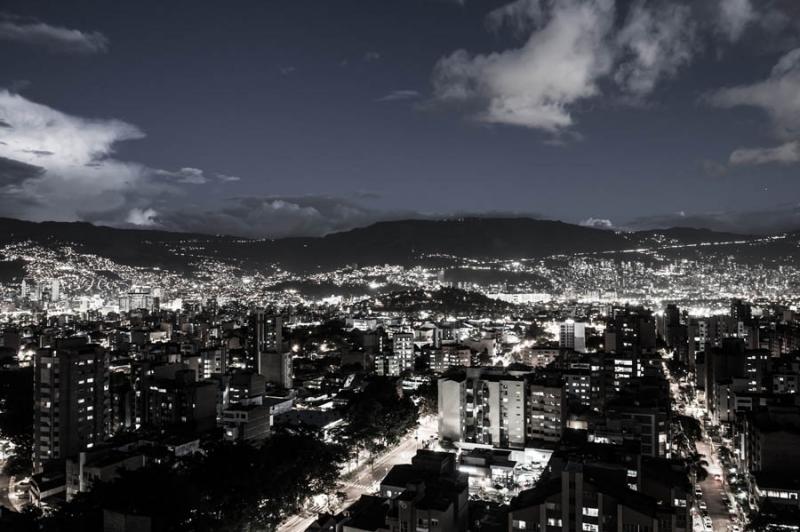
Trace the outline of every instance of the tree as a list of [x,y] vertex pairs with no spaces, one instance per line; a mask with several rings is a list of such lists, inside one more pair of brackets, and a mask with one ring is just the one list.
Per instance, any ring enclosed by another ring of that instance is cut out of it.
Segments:
[[221,442],[208,449],[205,455],[199,454],[168,464],[152,464],[140,470],[122,472],[117,480],[107,483],[97,483],[89,493],[83,494],[63,507],[49,522],[59,530],[98,530],[101,524],[103,508],[126,513],[152,517],[158,529],[181,531],[228,531],[273,529],[288,516],[297,512],[310,496],[334,491],[339,477],[339,466],[345,455],[342,446],[325,442],[316,434],[295,434],[279,431],[259,446]]
[[3,473],[9,476],[24,476],[29,474],[32,470],[32,445],[33,439],[31,434],[17,436],[11,440],[15,443],[14,453],[8,457],[3,468]]
[[689,416],[680,415],[676,418],[687,438],[693,443],[702,439],[702,428],[698,420]]
[[373,453],[380,452],[389,446],[397,444],[403,436],[417,425],[419,410],[410,398],[399,393],[395,382],[391,379],[379,377],[369,382],[363,391],[352,399],[348,407],[346,419],[347,423],[341,435],[353,450],[363,449]]
[[419,387],[416,391],[415,395],[418,401],[419,414],[423,415],[435,415],[438,411],[438,380],[432,378],[430,383]]

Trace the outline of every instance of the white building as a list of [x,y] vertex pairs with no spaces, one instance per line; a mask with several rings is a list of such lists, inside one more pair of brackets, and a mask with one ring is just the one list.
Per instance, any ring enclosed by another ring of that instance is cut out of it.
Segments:
[[585,323],[579,322],[570,319],[560,323],[559,343],[559,347],[571,349],[578,352],[586,352],[585,327]]

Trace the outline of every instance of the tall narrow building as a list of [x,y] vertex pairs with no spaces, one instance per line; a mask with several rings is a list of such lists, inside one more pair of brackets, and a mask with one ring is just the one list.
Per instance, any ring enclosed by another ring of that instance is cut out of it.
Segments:
[[90,344],[72,348],[42,348],[34,356],[34,434],[33,457],[34,472],[41,471],[44,463],[53,460],[60,460],[76,454],[101,442],[109,435],[110,427],[109,353],[99,346]]
[[290,352],[285,352],[283,348],[283,318],[279,315],[269,314],[263,311],[254,311],[250,318],[250,335],[248,345],[247,367],[264,376],[267,382],[283,388],[291,388],[293,384],[292,373],[292,356]]
[[585,327],[585,323],[575,322],[574,320],[568,319],[560,324],[559,339],[559,347],[571,349],[578,352],[586,352]]

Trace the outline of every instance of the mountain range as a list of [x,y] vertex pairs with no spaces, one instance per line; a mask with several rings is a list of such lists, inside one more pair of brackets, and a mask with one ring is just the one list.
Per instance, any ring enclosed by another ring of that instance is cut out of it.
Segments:
[[274,263],[292,271],[316,271],[352,264],[412,264],[444,257],[483,259],[527,259],[561,255],[629,251],[644,248],[658,248],[666,250],[703,249],[699,244],[714,244],[708,251],[725,253],[744,260],[773,260],[781,258],[794,261],[799,258],[800,233],[791,233],[775,238],[717,232],[709,230],[678,227],[664,230],[621,232],[554,221],[526,218],[465,218],[438,220],[405,220],[381,222],[369,226],[319,237],[297,237],[277,239],[248,239],[239,237],[171,232],[147,229],[126,229],[97,226],[83,222],[32,222],[0,217],[0,245],[28,241],[51,248],[68,245],[83,253],[90,253],[129,265],[187,269],[197,257],[210,257],[254,268]]

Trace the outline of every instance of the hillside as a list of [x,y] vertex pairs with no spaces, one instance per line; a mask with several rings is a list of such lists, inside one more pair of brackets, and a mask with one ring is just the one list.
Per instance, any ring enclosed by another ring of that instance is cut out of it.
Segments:
[[441,220],[406,220],[385,222],[321,237],[255,240],[236,237],[181,233],[153,230],[112,228],[83,223],[49,222],[37,223],[0,217],[0,245],[29,240],[50,248],[69,245],[84,253],[91,253],[133,266],[154,266],[178,270],[192,269],[192,264],[205,257],[234,262],[250,268],[261,268],[269,264],[277,264],[292,271],[309,271],[339,267],[348,264],[410,264],[435,261],[437,255],[494,259],[537,258],[561,254],[584,253],[717,242],[740,242],[720,247],[725,253],[764,256],[796,254],[798,234],[782,240],[755,243],[755,237],[687,228],[623,233],[554,221],[525,218],[472,218]]

